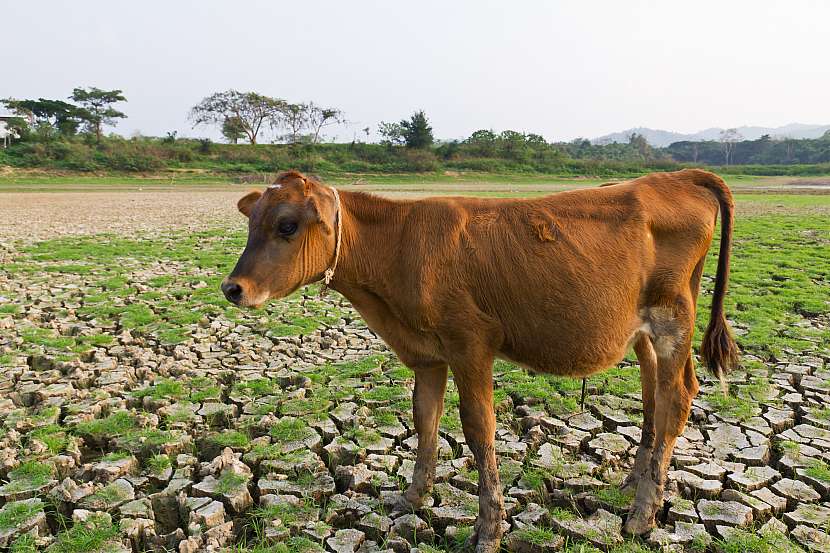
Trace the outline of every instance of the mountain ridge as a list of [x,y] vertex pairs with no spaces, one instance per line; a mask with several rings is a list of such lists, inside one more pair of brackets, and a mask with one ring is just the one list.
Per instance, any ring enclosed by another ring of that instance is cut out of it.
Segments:
[[[645,127],[636,127],[598,137],[591,140],[593,144],[627,143],[631,134],[636,133],[643,135],[649,144],[656,147],[665,147],[675,142],[684,141],[718,140],[723,128],[715,127],[704,129],[695,133],[681,133]],[[830,130],[830,125],[822,125],[795,123],[792,123],[777,127],[747,126],[736,127],[737,132],[746,140],[755,140],[766,134],[774,138],[819,138],[826,132]]]

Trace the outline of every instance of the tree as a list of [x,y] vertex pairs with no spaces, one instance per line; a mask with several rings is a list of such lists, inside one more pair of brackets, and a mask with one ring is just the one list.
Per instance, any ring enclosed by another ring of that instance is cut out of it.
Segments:
[[423,110],[414,113],[409,120],[402,120],[399,124],[402,130],[402,135],[406,145],[409,148],[426,148],[432,145],[434,140],[432,129],[426,116]]
[[251,144],[255,144],[263,125],[268,124],[273,127],[277,125],[281,116],[281,110],[286,101],[277,98],[273,98],[252,92],[240,92],[232,89],[227,91],[215,93],[205,98],[190,110],[189,119],[194,122],[194,127],[201,124],[213,124],[224,125],[226,120],[231,118],[235,119],[234,125],[242,131]]
[[126,114],[113,108],[113,104],[127,101],[120,90],[102,90],[95,87],[86,88],[75,88],[70,98],[79,104],[84,109],[80,113],[81,117],[86,123],[88,130],[94,132],[97,142],[100,142],[103,125],[116,126],[116,119],[127,118]]
[[296,104],[288,103],[284,103],[281,108],[281,118],[279,123],[284,125],[289,132],[285,137],[291,144],[296,144],[300,141],[302,130],[306,128],[309,122],[308,105],[302,103]]
[[398,123],[389,123],[381,121],[378,126],[378,132],[382,138],[381,143],[386,145],[390,148],[394,146],[402,145],[405,143],[403,127]]
[[2,101],[5,107],[14,113],[33,119],[37,127],[48,127],[62,135],[70,136],[76,133],[82,121],[88,118],[83,109],[61,100],[54,100],[41,98],[37,99],[18,100],[9,98]]
[[734,128],[727,129],[720,132],[719,137],[724,155],[725,159],[725,165],[729,165],[731,161],[736,144],[742,140],[743,136]]
[[336,108],[323,108],[311,102],[307,107],[308,125],[312,132],[312,144],[318,144],[321,138],[320,133],[323,128],[332,125],[345,123],[343,112]]
[[232,144],[237,144],[239,139],[243,138],[245,135],[244,124],[238,117],[232,116],[234,117],[228,117],[223,121],[221,131],[222,135]]

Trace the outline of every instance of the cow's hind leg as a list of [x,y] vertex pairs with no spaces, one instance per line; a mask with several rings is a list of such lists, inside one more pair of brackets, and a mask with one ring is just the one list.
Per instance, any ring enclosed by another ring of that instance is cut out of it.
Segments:
[[438,428],[443,409],[448,371],[447,363],[437,362],[413,367],[415,374],[415,387],[413,397],[413,417],[418,439],[418,445],[412,483],[392,508],[396,511],[403,511],[420,508],[424,498],[431,490],[434,482],[437,456]]
[[673,306],[651,308],[649,318],[651,333],[650,339],[656,356],[655,433],[654,447],[648,469],[639,481],[635,498],[628,515],[625,528],[630,534],[642,534],[654,527],[656,514],[662,503],[667,470],[677,437],[683,432],[693,399],[699,390],[691,355],[691,342],[694,318],[694,308],[690,297],[679,295]]
[[474,455],[478,471],[479,510],[474,532],[470,539],[470,543],[476,546],[476,553],[495,553],[499,551],[501,532],[501,522],[504,517],[504,505],[495,454],[495,416],[493,404],[492,358],[488,361],[471,365],[451,366],[460,397],[460,415],[466,442]]
[[654,445],[655,431],[654,417],[655,413],[655,401],[656,381],[657,359],[649,337],[645,334],[640,334],[634,345],[634,350],[639,360],[642,391],[643,411],[643,421],[641,441],[639,445],[632,470],[621,486],[622,490],[633,494],[637,489],[639,483],[649,469]]

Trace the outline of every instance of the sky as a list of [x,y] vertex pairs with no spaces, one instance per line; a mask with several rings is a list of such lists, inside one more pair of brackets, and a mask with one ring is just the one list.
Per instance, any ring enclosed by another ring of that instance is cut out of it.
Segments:
[[778,126],[794,122],[830,124],[830,67],[827,42],[830,2],[802,0],[596,1],[471,0],[413,1],[144,0],[140,2],[33,0],[0,0],[0,20],[5,20],[0,58],[0,98],[66,98],[77,85],[122,89],[129,102],[120,107],[129,116],[114,129],[121,134],[162,136],[173,129],[183,136],[219,138],[218,129],[192,126],[187,119],[188,110],[205,96],[225,89],[249,90],[295,102],[309,101],[342,109],[350,123],[328,130],[328,139],[342,141],[362,138],[364,126],[375,130],[379,121],[396,121],[424,109],[439,139],[463,138],[478,129],[533,131],[552,141],[595,136],[639,126],[682,132],[746,125]]

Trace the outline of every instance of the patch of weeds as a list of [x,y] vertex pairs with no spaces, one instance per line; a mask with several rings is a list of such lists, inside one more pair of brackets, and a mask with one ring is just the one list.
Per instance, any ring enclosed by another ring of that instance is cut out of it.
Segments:
[[218,493],[225,494],[234,491],[238,489],[247,483],[247,479],[243,476],[231,471],[226,471],[220,475],[216,488]]
[[172,467],[172,462],[168,455],[164,454],[156,454],[146,460],[146,466],[149,472],[156,475],[162,474],[167,469]]
[[24,481],[28,482],[33,486],[40,486],[47,483],[51,479],[54,472],[54,467],[49,464],[31,460],[23,463],[13,470],[8,473],[8,477],[12,482],[17,481]]
[[745,421],[755,415],[755,406],[751,401],[731,395],[725,395],[719,391],[705,396],[705,401],[709,403],[715,411],[725,417],[738,419],[740,421]]
[[359,444],[371,444],[376,443],[382,440],[381,434],[374,429],[362,427],[353,427],[343,433],[343,436]]
[[131,453],[122,451],[112,452],[105,455],[101,458],[101,461],[119,461],[133,457]]
[[623,508],[629,505],[629,504],[633,498],[633,493],[626,493],[616,487],[608,487],[596,491],[594,494],[597,499],[608,504],[618,508]]
[[85,523],[77,523],[67,530],[58,535],[56,541],[46,549],[46,553],[90,553],[104,550],[107,543],[116,539],[119,534],[119,528],[103,516],[92,515]]
[[185,387],[183,382],[172,379],[159,380],[151,386],[137,390],[132,391],[131,395],[136,398],[150,397],[157,400],[164,399],[181,399],[187,396],[188,391]]
[[13,502],[5,504],[0,511],[0,528],[5,529],[10,529],[15,528],[24,522],[31,519],[39,513],[43,511],[43,505],[38,503],[32,504],[21,502]]
[[245,433],[234,430],[227,430],[220,433],[214,434],[209,437],[209,441],[222,448],[228,447],[235,448],[245,448],[250,442],[249,436]]
[[58,454],[64,451],[68,444],[68,438],[63,428],[56,424],[51,424],[43,426],[31,431],[28,435],[28,439],[35,439],[45,444],[50,453],[54,454]]
[[574,520],[578,518],[577,514],[570,510],[558,507],[550,508],[550,514],[552,518],[562,521]]
[[303,440],[309,436],[312,431],[302,419],[294,418],[283,418],[271,427],[270,434],[274,439],[283,442],[293,442]]
[[30,534],[24,534],[16,539],[11,545],[9,549],[9,553],[37,553],[38,549],[34,536]]
[[821,460],[815,460],[809,464],[805,470],[806,475],[816,480],[826,483],[830,483],[830,466]]
[[114,413],[103,419],[96,419],[79,423],[75,427],[75,432],[79,434],[91,436],[96,439],[103,439],[122,435],[134,429],[137,425],[135,416],[129,412],[123,411]]
[[280,387],[275,381],[268,379],[254,379],[239,383],[234,385],[231,393],[234,393],[246,396],[252,398],[257,398],[268,395],[272,395],[280,391]]
[[550,528],[542,528],[534,526],[528,526],[516,531],[516,534],[522,539],[532,544],[539,545],[543,545],[553,540],[556,534]]
[[729,539],[723,540],[717,540],[718,550],[724,553],[787,553],[804,552],[801,548],[782,533],[776,531],[758,532],[753,532],[742,530],[736,530]]

